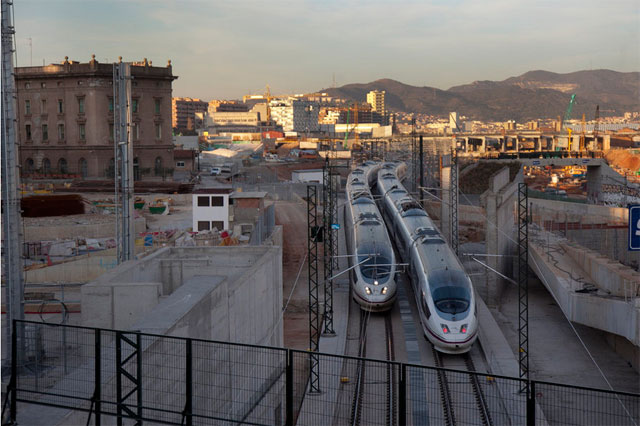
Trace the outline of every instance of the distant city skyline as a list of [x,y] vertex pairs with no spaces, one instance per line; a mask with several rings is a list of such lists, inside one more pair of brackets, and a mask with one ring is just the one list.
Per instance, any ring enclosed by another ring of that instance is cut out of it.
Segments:
[[273,94],[309,92],[332,86],[334,78],[337,86],[389,78],[416,86],[428,86],[444,89],[478,80],[501,80],[539,69],[560,73],[592,69],[610,69],[621,72],[640,71],[640,5],[636,0],[611,2],[568,0],[563,2],[512,0],[478,2],[459,0],[415,1],[268,1],[213,1],[125,0],[109,1],[87,0],[20,0],[14,4],[18,67],[62,62],[65,57],[86,63],[94,53],[99,62],[115,62],[120,55],[125,61],[152,60],[154,66],[163,66],[171,59],[174,73],[180,77],[173,83],[173,95],[206,99],[237,99],[248,93],[259,94],[269,84]]

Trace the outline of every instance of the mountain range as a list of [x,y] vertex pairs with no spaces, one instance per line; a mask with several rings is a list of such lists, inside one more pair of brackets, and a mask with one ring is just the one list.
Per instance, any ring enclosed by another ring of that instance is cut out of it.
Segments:
[[578,119],[584,114],[587,121],[594,119],[596,105],[600,105],[600,116],[616,116],[628,111],[640,111],[640,72],[620,72],[609,70],[591,70],[562,74],[539,70],[527,73],[501,81],[476,81],[470,84],[455,86],[445,90],[429,87],[418,87],[409,85],[390,79],[382,79],[363,84],[350,84],[336,88],[321,89],[332,96],[349,100],[364,102],[368,91],[375,90],[386,90],[385,102],[390,112],[412,112],[447,117],[449,112],[455,111],[472,119],[488,121],[503,121],[512,119],[521,122],[533,119],[554,118],[564,115],[572,94],[577,94],[571,118]]

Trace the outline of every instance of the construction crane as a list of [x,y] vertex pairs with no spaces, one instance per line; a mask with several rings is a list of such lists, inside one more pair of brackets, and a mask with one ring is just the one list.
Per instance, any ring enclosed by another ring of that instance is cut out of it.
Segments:
[[594,139],[596,142],[597,143],[598,132],[599,130],[599,115],[600,111],[599,109],[599,105],[597,105],[596,108],[594,121],[595,121],[594,125],[594,129],[593,133]]
[[[560,129],[561,133],[564,127],[568,122],[571,118],[572,110],[575,103],[576,94],[572,94],[571,97],[569,104],[560,125]],[[568,140],[568,149],[570,152],[571,148],[571,137],[572,129],[568,127],[567,126]]]
[[266,108],[267,120],[266,118],[267,123],[270,123],[271,119],[270,102],[273,99],[270,92],[270,87],[267,83],[265,92],[263,97],[267,100]]

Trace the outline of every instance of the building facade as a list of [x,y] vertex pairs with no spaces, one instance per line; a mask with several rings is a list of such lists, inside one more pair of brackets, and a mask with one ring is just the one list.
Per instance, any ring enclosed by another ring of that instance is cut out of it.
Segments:
[[270,104],[271,118],[275,122],[282,127],[284,131],[309,132],[316,132],[320,129],[318,120],[319,114],[319,106],[317,102],[306,101],[293,98],[279,99],[272,100]]
[[[62,63],[39,67],[15,67],[18,113],[18,137],[20,144],[20,159],[23,177],[38,174],[54,177],[58,175],[75,175],[82,178],[105,178],[113,176],[114,163],[113,64],[100,64],[94,57],[87,63],[66,60]],[[170,60],[166,67],[154,67],[146,60],[131,65],[132,85],[132,95],[134,159],[134,176],[139,177],[161,175],[163,168],[172,168],[173,158],[170,106],[173,76]]]
[[209,105],[208,103],[199,99],[187,98],[177,97],[179,98],[172,98],[172,127],[181,130],[193,130],[200,126],[201,122],[196,117],[196,113],[206,113]]
[[384,116],[386,115],[385,98],[385,91],[379,91],[375,90],[367,93],[367,101],[371,106],[372,110]]

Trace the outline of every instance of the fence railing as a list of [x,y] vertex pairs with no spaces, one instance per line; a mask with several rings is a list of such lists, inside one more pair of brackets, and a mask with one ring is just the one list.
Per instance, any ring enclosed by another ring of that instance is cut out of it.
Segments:
[[34,404],[69,409],[64,421],[73,423],[100,424],[106,416],[115,417],[120,425],[123,419],[164,424],[248,424],[252,425],[335,424],[353,423],[357,371],[364,367],[365,375],[360,390],[363,400],[359,414],[360,424],[378,423],[390,418],[392,424],[443,424],[445,419],[438,378],[442,371],[448,378],[453,409],[458,423],[475,422],[479,415],[467,383],[475,375],[493,424],[597,424],[640,425],[640,395],[534,381],[528,381],[527,392],[521,393],[522,380],[514,378],[393,362],[319,353],[320,393],[307,394],[310,359],[309,352],[289,349],[165,336],[125,331],[23,321],[14,321],[13,326],[11,376],[3,406],[3,420],[27,424],[30,416],[44,415],[21,404]]

